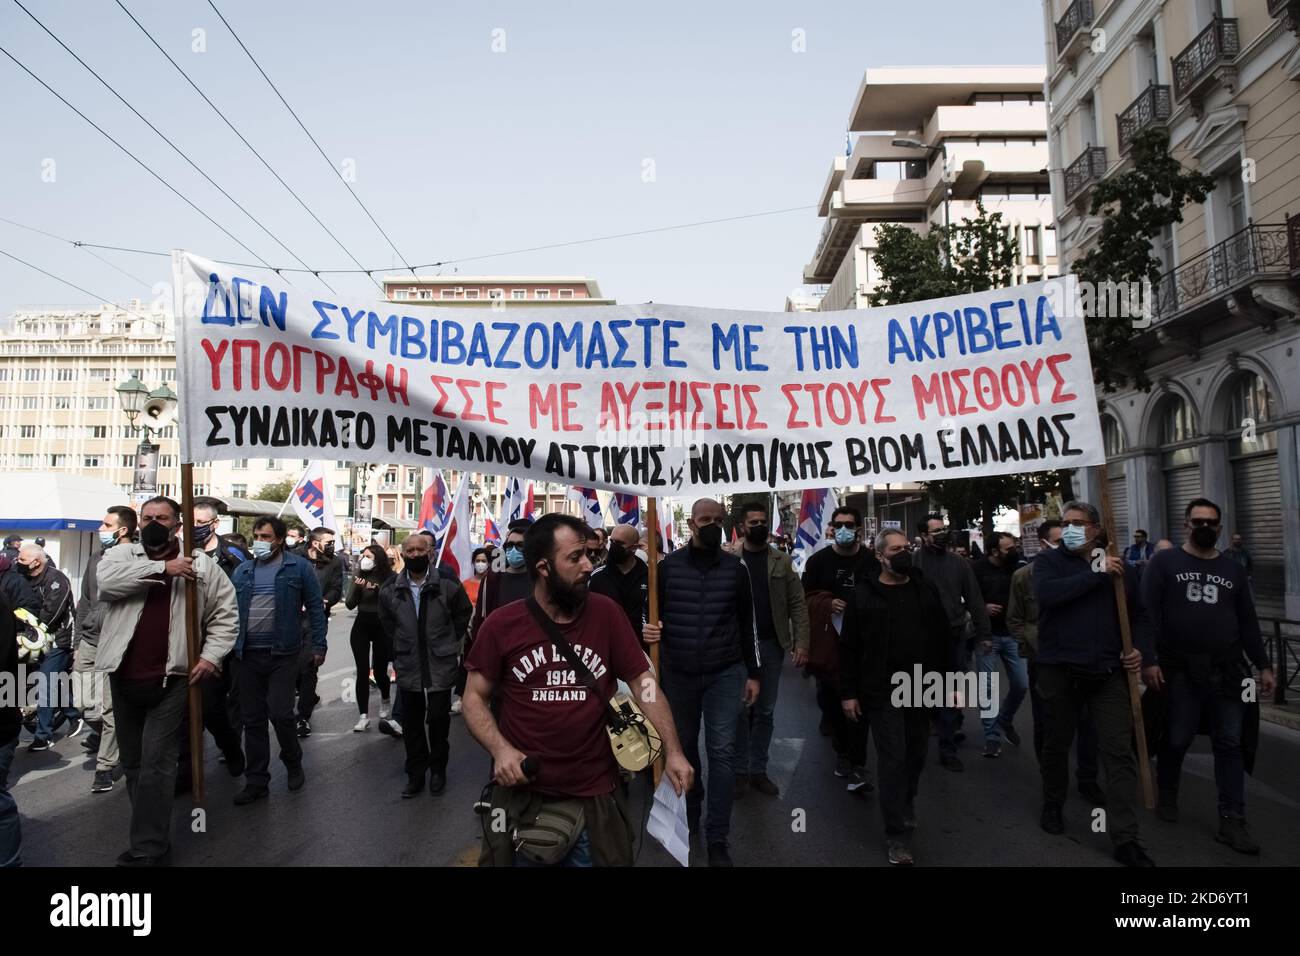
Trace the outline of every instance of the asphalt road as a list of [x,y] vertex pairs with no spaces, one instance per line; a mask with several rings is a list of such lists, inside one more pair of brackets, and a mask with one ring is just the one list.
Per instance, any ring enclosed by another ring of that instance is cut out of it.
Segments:
[[[174,812],[174,862],[178,865],[337,866],[476,866],[482,824],[471,808],[488,778],[488,758],[453,717],[448,786],[442,795],[403,800],[403,746],[375,731],[353,733],[357,707],[340,699],[345,679],[355,679],[347,638],[352,613],[334,614],[311,738],[304,741],[306,788],[287,793],[283,766],[273,757],[270,798],[242,808],[231,803],[242,782],[228,775],[207,738],[208,799],[200,820],[189,797],[178,798]],[[1038,829],[1039,785],[1027,699],[1015,723],[1026,741],[1024,751],[1008,746],[1000,759],[982,759],[977,750],[977,712],[968,711],[964,725],[972,738],[960,751],[967,770],[959,775],[939,768],[933,738],[916,805],[919,826],[912,847],[921,865],[1113,866],[1106,835],[1089,830],[1089,807],[1076,795],[1065,805],[1067,834],[1051,837]],[[736,804],[732,824],[732,857],[741,866],[885,866],[882,823],[874,795],[851,795],[833,775],[834,757],[828,740],[819,735],[813,684],[787,667],[781,689],[769,774],[782,791],[775,799],[751,791]],[[1247,778],[1247,811],[1253,832],[1264,848],[1260,857],[1244,857],[1213,841],[1216,825],[1213,761],[1207,738],[1200,738],[1186,759],[1181,796],[1182,822],[1172,826],[1143,811],[1140,835],[1159,866],[1300,866],[1300,732],[1265,723],[1256,776]],[[109,866],[126,846],[128,802],[123,781],[107,794],[90,794],[93,761],[87,760],[78,740],[61,740],[49,751],[29,755],[24,732],[10,779],[22,817],[24,864],[31,866]],[[655,840],[642,835],[639,866],[677,866]],[[702,847],[693,847],[692,865],[703,863]],[[378,714],[378,693],[372,690],[371,718]]]

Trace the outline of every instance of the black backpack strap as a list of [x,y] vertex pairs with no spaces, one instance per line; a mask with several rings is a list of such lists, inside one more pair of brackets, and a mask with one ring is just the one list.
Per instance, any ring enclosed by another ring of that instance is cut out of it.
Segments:
[[590,670],[583,662],[563,635],[558,625],[544,612],[534,597],[530,595],[525,600],[527,608],[549,638],[580,677],[585,685],[594,692],[598,692],[597,680]]

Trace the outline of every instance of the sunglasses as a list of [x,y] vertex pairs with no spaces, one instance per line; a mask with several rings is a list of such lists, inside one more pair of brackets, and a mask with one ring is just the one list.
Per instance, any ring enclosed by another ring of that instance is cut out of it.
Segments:
[[852,530],[856,530],[857,526],[855,522],[847,521],[841,521],[839,522],[831,522],[830,527],[833,529],[839,529],[846,528]]
[[1196,518],[1188,518],[1188,524],[1194,528],[1200,528],[1204,527],[1211,528],[1219,528],[1221,523],[1220,519]]

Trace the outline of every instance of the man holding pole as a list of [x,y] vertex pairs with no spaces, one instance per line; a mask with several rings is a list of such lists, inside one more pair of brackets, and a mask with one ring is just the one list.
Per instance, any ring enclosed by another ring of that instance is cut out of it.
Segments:
[[[1076,501],[1064,506],[1062,547],[1038,555],[1031,583],[1039,606],[1038,690],[1044,707],[1044,739],[1041,767],[1044,799],[1040,825],[1048,834],[1063,834],[1062,808],[1068,785],[1068,757],[1081,707],[1085,702],[1095,721],[1105,781],[1107,827],[1117,860],[1131,867],[1155,866],[1138,842],[1137,787],[1139,771],[1149,775],[1149,767],[1140,767],[1133,751],[1134,711],[1129,678],[1154,659],[1148,620],[1139,600],[1138,573],[1119,557],[1104,550],[1106,539],[1099,512],[1093,505]],[[1126,652],[1120,612],[1122,594],[1134,648]],[[1123,581],[1123,592],[1114,584],[1117,576]]]
[[[98,600],[105,605],[95,669],[108,674],[115,713],[118,745],[131,803],[130,848],[117,859],[120,866],[165,866],[170,856],[170,818],[174,792],[181,720],[187,704],[187,686],[220,673],[221,663],[235,642],[239,620],[234,588],[215,562],[197,551],[193,557],[183,557],[178,537],[182,522],[180,504],[162,495],[145,501],[140,514],[140,541],[108,549],[98,566]],[[186,582],[193,582],[202,644],[199,659],[190,670],[186,628]]]

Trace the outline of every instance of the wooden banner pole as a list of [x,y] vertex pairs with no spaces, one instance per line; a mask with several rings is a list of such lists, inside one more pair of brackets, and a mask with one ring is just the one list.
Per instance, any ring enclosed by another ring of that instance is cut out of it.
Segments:
[[[648,616],[649,623],[656,625],[659,623],[659,602],[657,589],[659,542],[658,507],[658,499],[647,498],[647,526]],[[649,654],[657,684],[660,680],[660,642],[655,642],[649,646]],[[653,782],[657,789],[663,773],[664,762],[662,753],[653,766]]]
[[[199,684],[191,684],[188,688],[188,704],[192,786],[193,800],[196,805],[203,804],[204,798],[202,697]],[[198,612],[197,582],[193,580],[186,580],[185,588],[186,632],[188,655],[188,671],[192,672],[198,663],[201,647]],[[193,464],[181,463],[181,480],[184,554],[191,556],[196,549],[193,522]]]
[[[1145,808],[1154,809],[1155,801],[1142,708],[1138,674],[1127,671],[1140,777]],[[1098,465],[1101,501],[1101,517],[1108,541],[1106,552],[1108,556],[1118,556],[1108,478],[1107,464]],[[1112,575],[1123,650],[1126,656],[1133,648],[1124,577]]]

